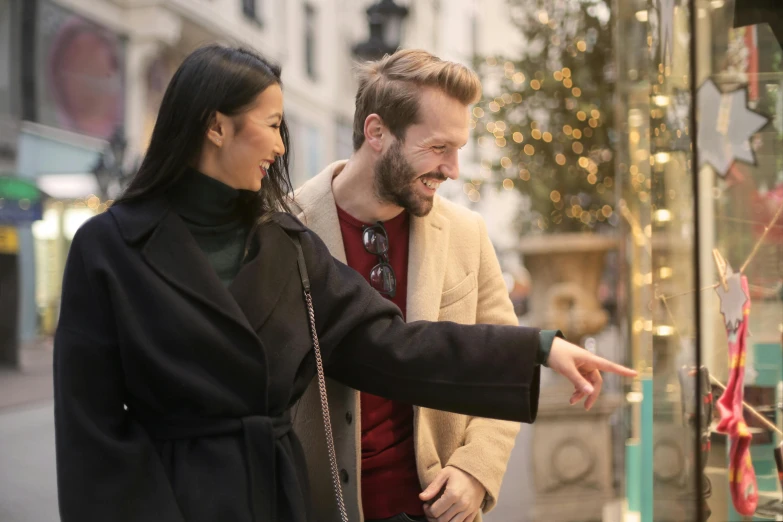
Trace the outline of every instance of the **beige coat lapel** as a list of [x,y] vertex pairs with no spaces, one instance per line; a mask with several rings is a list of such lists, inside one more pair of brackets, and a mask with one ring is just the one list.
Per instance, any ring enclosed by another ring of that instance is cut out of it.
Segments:
[[439,317],[440,302],[447,265],[448,255],[449,228],[451,224],[442,215],[439,210],[439,197],[436,196],[434,208],[428,216],[421,218],[412,218],[409,245],[408,283],[406,320],[409,322],[422,320],[437,321]]
[[345,249],[332,189],[332,180],[336,172],[342,169],[347,162],[346,160],[341,160],[330,165],[295,192],[294,200],[294,212],[300,220],[323,240],[333,257],[344,263],[347,263]]

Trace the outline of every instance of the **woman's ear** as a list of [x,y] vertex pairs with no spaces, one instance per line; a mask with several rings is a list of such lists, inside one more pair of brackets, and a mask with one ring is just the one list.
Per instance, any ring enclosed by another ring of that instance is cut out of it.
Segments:
[[366,119],[364,125],[364,134],[366,143],[375,151],[379,153],[383,151],[384,136],[389,134],[388,128],[384,124],[382,119],[378,114],[372,113]]
[[228,119],[224,114],[216,111],[211,118],[207,133],[208,140],[218,147],[222,147],[226,135]]

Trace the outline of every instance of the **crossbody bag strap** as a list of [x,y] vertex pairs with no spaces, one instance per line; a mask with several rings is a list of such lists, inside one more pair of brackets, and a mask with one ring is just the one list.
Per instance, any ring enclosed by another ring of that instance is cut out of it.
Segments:
[[298,235],[295,233],[290,235],[297,249],[297,262],[299,270],[304,294],[308,309],[310,329],[316,361],[318,383],[323,421],[331,470],[334,492],[340,516],[341,522],[349,522],[342,492],[338,469],[335,446],[333,438],[323,364],[318,335],[316,329],[315,316],[312,298],[310,292],[311,288],[303,251]]

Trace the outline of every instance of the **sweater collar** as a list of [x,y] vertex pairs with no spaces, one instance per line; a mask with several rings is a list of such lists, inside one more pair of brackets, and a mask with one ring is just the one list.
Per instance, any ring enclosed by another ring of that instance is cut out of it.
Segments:
[[188,168],[184,175],[172,188],[169,193],[169,197],[172,207],[180,216],[186,222],[202,226],[216,226],[225,225],[241,219],[240,208],[240,201],[243,193],[248,192],[233,188],[192,168]]

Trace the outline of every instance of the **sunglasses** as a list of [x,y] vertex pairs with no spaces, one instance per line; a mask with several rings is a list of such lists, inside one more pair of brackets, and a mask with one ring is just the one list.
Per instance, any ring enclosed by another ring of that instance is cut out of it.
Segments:
[[370,276],[370,283],[378,292],[391,298],[395,298],[397,286],[397,280],[393,269],[389,262],[388,254],[389,248],[389,241],[387,232],[380,220],[377,224],[370,226],[364,226],[362,236],[364,249],[369,253],[379,257],[380,262],[371,269]]

